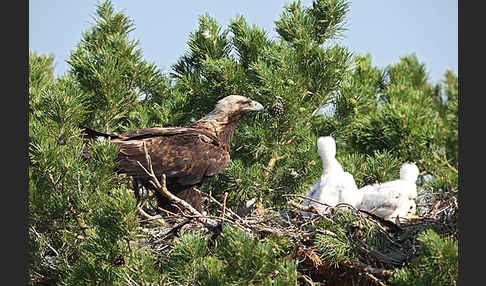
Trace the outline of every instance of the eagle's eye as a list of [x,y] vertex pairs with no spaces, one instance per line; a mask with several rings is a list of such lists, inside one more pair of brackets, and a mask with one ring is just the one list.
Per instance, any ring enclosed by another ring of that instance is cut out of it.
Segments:
[[238,103],[246,105],[250,104],[251,100],[243,100]]

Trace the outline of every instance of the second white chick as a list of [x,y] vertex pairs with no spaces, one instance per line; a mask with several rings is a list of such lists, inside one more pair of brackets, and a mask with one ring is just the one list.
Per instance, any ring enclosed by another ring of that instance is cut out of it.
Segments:
[[408,218],[412,217],[415,213],[416,205],[414,200],[417,196],[417,192],[416,181],[419,175],[419,171],[416,165],[411,163],[404,163],[400,169],[400,179],[372,185],[368,185],[359,189],[359,192],[362,193],[362,199],[357,208],[373,213],[387,220],[392,220],[397,217]]

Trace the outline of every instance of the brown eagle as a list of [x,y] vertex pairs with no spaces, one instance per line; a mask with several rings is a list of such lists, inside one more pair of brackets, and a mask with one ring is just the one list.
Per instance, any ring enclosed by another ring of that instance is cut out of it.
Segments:
[[[143,186],[151,188],[148,176],[142,168],[138,165],[137,160],[147,169],[143,143],[145,142],[147,150],[151,158],[154,172],[159,179],[164,173],[166,177],[166,185],[168,190],[194,207],[197,211],[202,211],[201,202],[201,195],[192,188],[200,188],[205,178],[219,174],[228,166],[230,159],[230,142],[234,134],[235,128],[242,116],[250,111],[263,111],[263,106],[259,103],[246,97],[238,95],[230,95],[218,101],[215,109],[201,119],[186,127],[162,127],[146,128],[130,131],[120,134],[107,134],[84,128],[83,136],[90,139],[105,138],[120,148],[117,160],[118,171],[130,175]],[[168,199],[158,194],[157,199],[159,207],[170,210],[175,210]]]

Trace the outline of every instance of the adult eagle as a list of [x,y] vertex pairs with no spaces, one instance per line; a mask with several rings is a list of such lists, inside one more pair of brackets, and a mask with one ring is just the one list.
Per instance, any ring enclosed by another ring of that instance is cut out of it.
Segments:
[[[246,97],[238,95],[230,95],[218,101],[215,109],[201,119],[186,127],[162,127],[146,128],[130,131],[120,134],[107,134],[88,129],[84,129],[84,137],[91,139],[103,137],[119,147],[119,153],[117,159],[117,164],[119,172],[128,174],[145,187],[152,188],[148,176],[142,168],[138,165],[137,161],[147,168],[143,144],[145,142],[147,151],[151,157],[154,173],[159,179],[164,173],[166,177],[166,185],[168,190],[194,207],[197,211],[202,211],[201,195],[192,188],[200,188],[205,178],[219,174],[228,166],[230,159],[230,142],[234,134],[236,126],[243,115],[249,112],[263,110],[263,106],[259,103]],[[171,210],[176,210],[167,198],[158,193],[157,199],[159,207]]]

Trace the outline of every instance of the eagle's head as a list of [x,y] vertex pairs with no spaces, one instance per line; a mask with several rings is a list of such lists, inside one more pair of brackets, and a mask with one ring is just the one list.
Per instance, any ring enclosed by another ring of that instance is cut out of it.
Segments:
[[216,107],[211,113],[221,113],[228,114],[241,113],[239,114],[255,111],[263,111],[263,105],[258,102],[243,96],[239,95],[231,95],[225,97],[218,101]]
[[417,166],[415,164],[411,163],[403,163],[400,169],[400,179],[410,181],[415,183],[415,182],[417,179],[419,174],[419,170]]
[[215,108],[205,116],[191,125],[194,128],[201,128],[221,138],[222,141],[226,142],[229,151],[229,143],[234,133],[235,128],[240,119],[245,113],[256,111],[263,111],[263,105],[256,101],[240,95],[231,95],[226,97],[225,97],[218,101]]

